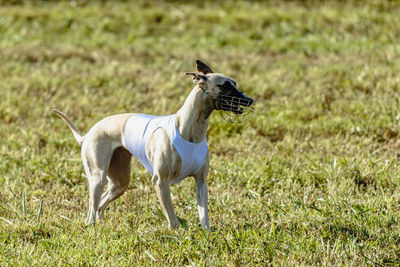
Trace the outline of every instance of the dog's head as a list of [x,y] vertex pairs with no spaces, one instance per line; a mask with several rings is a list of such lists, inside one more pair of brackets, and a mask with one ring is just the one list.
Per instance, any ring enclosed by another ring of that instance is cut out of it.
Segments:
[[201,61],[196,59],[196,64],[198,72],[190,72],[184,73],[188,75],[193,75],[193,81],[207,94],[213,99],[214,104],[214,108],[218,110],[230,111],[236,114],[240,114],[244,113],[244,109],[252,106],[256,101],[246,95],[238,89],[235,81],[229,77],[223,74],[218,73],[214,73],[211,68]]

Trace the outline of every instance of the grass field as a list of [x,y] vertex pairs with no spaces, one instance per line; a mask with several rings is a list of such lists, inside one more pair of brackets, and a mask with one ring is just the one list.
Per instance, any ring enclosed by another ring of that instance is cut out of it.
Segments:
[[[400,2],[380,1],[365,2],[325,1],[262,1],[258,2],[208,1],[183,2],[115,1],[21,2],[0,0],[0,266],[61,265],[106,265],[111,266],[144,265],[238,266],[267,265],[400,265],[400,178],[399,174],[400,122]],[[208,136],[212,164],[208,178],[211,232],[200,230],[195,197],[195,182],[191,177],[172,187],[174,205],[182,226],[179,230],[169,230],[149,175],[136,161],[133,165],[131,184],[127,193],[109,206],[104,224],[88,227],[84,225],[88,195],[86,178],[82,168],[79,148],[67,126],[49,111],[55,107],[67,113],[81,131],[85,132],[98,120],[108,115],[124,112],[140,112],[156,114],[170,114],[176,112],[194,85],[183,72],[194,71],[196,58],[204,60],[216,71],[227,74],[236,80],[240,89],[257,100],[256,112],[248,122],[237,125],[224,122],[217,113],[212,115]]]

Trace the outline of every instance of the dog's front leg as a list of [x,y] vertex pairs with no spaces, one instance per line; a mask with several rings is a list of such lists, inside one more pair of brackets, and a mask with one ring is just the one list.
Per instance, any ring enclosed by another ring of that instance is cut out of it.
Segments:
[[179,223],[173,207],[172,202],[170,190],[170,186],[168,182],[164,181],[156,174],[154,174],[152,179],[155,186],[156,192],[158,197],[165,216],[167,218],[169,225],[170,228],[177,228],[179,227]]
[[208,210],[208,196],[206,179],[198,179],[196,182],[196,186],[197,186],[196,190],[196,194],[198,209],[201,225],[204,228],[210,229],[209,223]]
[[196,194],[198,209],[201,225],[203,228],[210,229],[209,223],[208,210],[208,198],[207,181],[206,183],[208,172],[208,163],[207,163],[204,169],[197,175],[195,175],[196,183]]

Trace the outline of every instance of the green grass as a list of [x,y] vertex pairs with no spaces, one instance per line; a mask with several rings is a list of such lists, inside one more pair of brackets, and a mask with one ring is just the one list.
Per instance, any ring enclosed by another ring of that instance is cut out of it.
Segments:
[[[398,154],[400,145],[400,62],[400,3],[395,1],[350,2],[340,1],[312,1],[192,2],[148,1],[116,2],[68,1],[30,2],[1,0],[0,10],[0,265],[147,265],[291,265],[400,265],[400,183]],[[86,179],[80,160],[79,148],[65,124],[49,112],[55,107],[68,114],[82,132],[86,132],[95,122],[107,115],[124,112],[143,112],[155,114],[170,114],[176,112],[193,86],[190,77],[183,76],[183,71],[195,71],[194,62],[198,58],[204,60],[216,71],[227,74],[236,80],[241,90],[258,101],[251,121],[238,125],[227,124],[216,113],[212,115],[208,138],[211,155],[211,167],[208,179],[211,232],[200,230],[195,197],[195,182],[189,178],[172,188],[174,205],[183,227],[178,230],[168,229],[149,176],[137,162],[133,164],[131,185],[126,194],[109,206],[105,223],[90,227],[83,226],[88,196]]]

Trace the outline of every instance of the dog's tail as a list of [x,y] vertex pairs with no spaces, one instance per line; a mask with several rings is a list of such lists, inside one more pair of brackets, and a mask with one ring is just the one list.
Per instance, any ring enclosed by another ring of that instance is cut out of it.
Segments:
[[56,109],[52,109],[52,112],[56,114],[62,118],[67,125],[68,125],[72,132],[75,138],[79,144],[80,145],[82,144],[83,138],[83,137],[79,131],[76,127],[69,119],[65,114],[60,111]]

